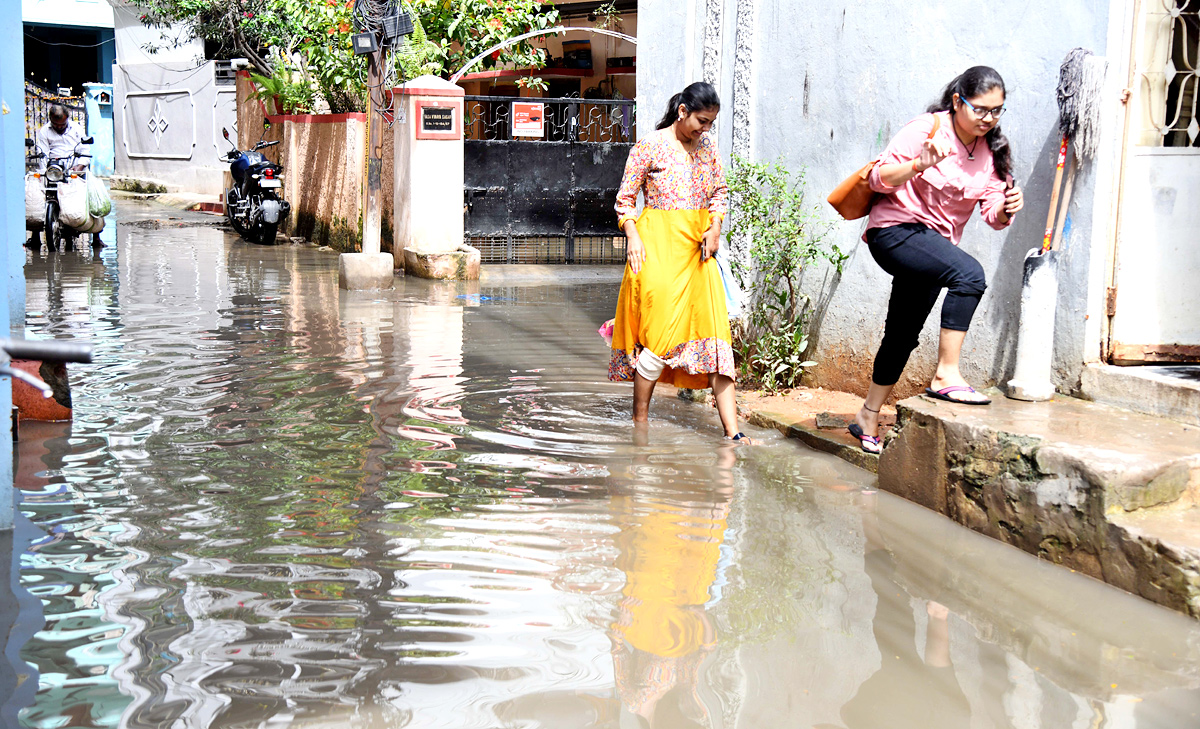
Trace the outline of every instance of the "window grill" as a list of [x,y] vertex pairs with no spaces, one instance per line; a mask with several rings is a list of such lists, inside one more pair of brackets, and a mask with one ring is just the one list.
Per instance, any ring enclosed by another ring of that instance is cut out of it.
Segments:
[[214,63],[214,85],[221,86],[232,86],[236,85],[236,72],[232,66],[232,62],[228,60],[216,60]]
[[1200,96],[1200,0],[1148,0],[1142,22],[1140,40],[1141,50],[1137,57],[1136,78],[1142,98],[1141,119],[1137,140],[1140,146],[1183,147],[1200,147],[1200,116],[1197,109]]

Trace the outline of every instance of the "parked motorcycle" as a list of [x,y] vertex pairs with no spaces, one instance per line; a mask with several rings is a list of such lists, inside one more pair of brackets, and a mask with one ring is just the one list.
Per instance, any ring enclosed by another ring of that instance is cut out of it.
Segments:
[[[235,147],[223,157],[229,163],[234,185],[225,191],[225,209],[229,222],[243,239],[262,244],[273,244],[280,224],[290,212],[292,205],[281,197],[283,167],[266,159],[258,150],[279,144],[279,141],[260,141],[251,150],[240,151]],[[225,139],[230,142],[229,132],[223,128],[222,132]]]
[[[88,172],[86,168],[79,170],[74,169],[80,161],[93,155],[80,152],[80,146],[91,145],[94,141],[93,136],[81,139],[70,157],[48,159],[45,170],[26,173],[37,179],[41,179],[45,205],[42,228],[48,250],[54,251],[61,245],[65,248],[72,248],[77,235],[92,233],[92,243],[97,246],[102,245],[99,238],[99,229],[83,228],[73,228],[62,223],[60,219],[61,208],[58,196],[58,186],[68,180],[86,180]],[[45,154],[40,153],[27,157],[27,161],[41,159]],[[26,139],[27,146],[32,146],[32,140]],[[98,226],[103,227],[103,219],[99,219]]]

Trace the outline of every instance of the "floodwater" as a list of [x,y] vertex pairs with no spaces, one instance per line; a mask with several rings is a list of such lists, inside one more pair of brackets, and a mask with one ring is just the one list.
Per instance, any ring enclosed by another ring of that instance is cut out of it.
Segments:
[[1200,624],[964,530],[914,505],[871,490],[873,476],[771,433],[751,430],[761,444],[738,448],[721,441],[712,409],[666,396],[654,401],[652,426],[636,432],[627,420],[630,389],[606,381],[606,349],[594,330],[615,308],[615,283],[439,284],[407,278],[389,292],[339,292],[335,255],[301,247],[254,247],[191,216],[156,227],[146,220],[180,214],[124,202],[124,217],[107,249],[32,256],[27,266],[29,335],[92,340],[96,363],[73,367],[74,423],[22,424],[16,471],[25,519],[16,532],[20,586],[0,604],[19,607],[0,674],[6,716],[35,727],[582,727],[1166,729],[1200,726]]

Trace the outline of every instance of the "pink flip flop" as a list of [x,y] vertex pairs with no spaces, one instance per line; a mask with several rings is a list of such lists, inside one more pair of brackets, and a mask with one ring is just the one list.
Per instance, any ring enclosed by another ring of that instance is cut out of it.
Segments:
[[973,388],[966,385],[960,386],[949,386],[936,391],[930,388],[924,389],[927,395],[936,399],[954,403],[969,405],[987,405],[991,403],[990,399],[975,401],[951,397],[951,393],[962,392],[979,393]]
[[[863,451],[872,454],[879,455],[882,450],[881,440],[877,437],[866,435],[860,426],[856,423],[851,423],[848,427],[849,433],[860,441],[860,446]],[[873,445],[875,449],[868,448],[868,445]]]

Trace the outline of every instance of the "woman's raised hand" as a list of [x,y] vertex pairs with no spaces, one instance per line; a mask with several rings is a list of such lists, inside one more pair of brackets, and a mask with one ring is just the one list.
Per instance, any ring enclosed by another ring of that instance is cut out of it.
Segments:
[[927,139],[923,142],[922,149],[914,168],[918,173],[936,165],[950,155],[953,149],[951,143],[947,140],[935,137],[931,139]]
[[646,253],[644,245],[635,229],[632,233],[627,233],[627,259],[633,274],[637,275],[645,261]]
[[1023,207],[1023,193],[1020,187],[1014,184],[1005,191],[1005,199],[1004,212],[1010,217],[1021,210]]

